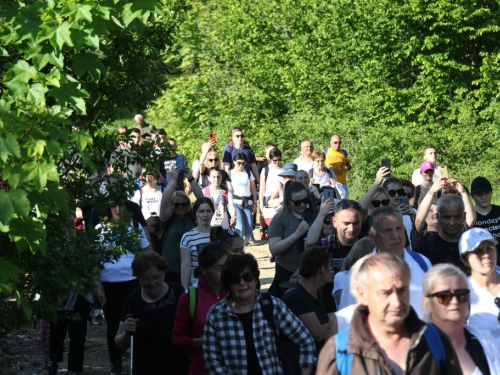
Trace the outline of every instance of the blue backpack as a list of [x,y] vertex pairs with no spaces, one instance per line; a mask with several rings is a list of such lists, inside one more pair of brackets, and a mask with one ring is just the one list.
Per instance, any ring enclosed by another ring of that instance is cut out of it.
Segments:
[[[347,352],[348,339],[349,335],[349,328],[346,329],[335,335],[336,363],[338,371],[340,375],[347,375],[351,374],[351,367],[353,359],[353,354]],[[436,328],[431,324],[425,323],[427,327],[424,332],[424,336],[435,360],[439,371],[446,367],[447,358],[443,343]]]
[[414,251],[407,251],[410,256],[417,262],[420,267],[424,272],[425,273],[429,270],[428,266],[420,254]]

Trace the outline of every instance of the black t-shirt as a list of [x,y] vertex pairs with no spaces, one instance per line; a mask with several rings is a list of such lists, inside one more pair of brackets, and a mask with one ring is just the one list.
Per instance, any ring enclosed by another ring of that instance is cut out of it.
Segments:
[[[498,240],[500,240],[500,206],[493,205],[490,211],[487,215],[483,215],[477,212],[476,213],[477,216],[475,226],[479,228],[483,228],[489,231],[492,235],[492,236]],[[497,247],[497,265],[500,265],[500,243]]]
[[254,310],[246,313],[236,314],[243,326],[247,355],[247,374],[252,374],[261,375],[262,371],[258,359],[255,348],[255,345],[253,337],[253,330],[252,321]]
[[344,261],[350,251],[352,247],[353,246],[346,246],[339,243],[339,247],[331,251],[330,266],[334,269],[335,273],[339,272],[341,269]]
[[173,374],[187,374],[187,358],[185,351],[177,349],[173,346],[172,337],[172,333],[179,297],[185,291],[181,285],[173,283],[168,283],[169,289],[167,293],[158,301],[154,303],[147,303],[141,296],[141,288],[137,289],[128,296],[123,305],[120,320],[124,322],[129,314],[133,314],[137,320],[138,319],[136,332],[134,336],[134,375],[147,374],[156,374],[165,373],[166,369]]
[[460,267],[464,266],[460,260],[458,245],[458,242],[449,242],[445,240],[437,233],[435,233],[421,243],[415,250],[417,252],[427,257],[430,261],[433,266],[440,263],[450,263]]

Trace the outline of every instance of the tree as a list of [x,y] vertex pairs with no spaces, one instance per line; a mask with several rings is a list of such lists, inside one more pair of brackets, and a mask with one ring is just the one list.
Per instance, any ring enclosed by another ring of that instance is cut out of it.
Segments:
[[289,161],[297,156],[300,140],[312,139],[321,150],[334,132],[340,134],[351,157],[353,168],[348,177],[351,191],[358,196],[367,188],[383,158],[392,158],[393,174],[408,179],[421,158],[423,149],[429,144],[437,145],[440,163],[448,165],[453,175],[462,179],[466,185],[477,175],[486,175],[497,184],[500,180],[493,172],[499,166],[495,155],[498,144],[498,118],[499,48],[497,44],[499,7],[495,1],[405,1],[401,2],[364,0],[355,2],[306,1],[296,0],[252,2],[210,0],[194,2],[179,32],[178,44],[182,45],[182,61],[179,66],[185,74],[169,79],[169,88],[150,111],[156,122],[165,124],[170,134],[178,137],[192,155],[199,153],[199,134],[207,135],[210,131],[229,137],[231,126],[243,126],[251,144],[262,152],[265,141],[276,140]]
[[[106,205],[109,197],[94,198],[95,183],[89,184],[89,177],[103,171],[101,152],[112,148],[117,141],[103,131],[102,126],[112,120],[117,108],[144,108],[157,94],[164,84],[163,75],[176,72],[165,56],[185,5],[182,1],[163,1],[145,0],[59,1],[47,0],[19,2],[13,1],[0,3],[0,48],[2,81],[0,85],[0,170],[3,189],[0,189],[0,241],[2,245],[0,258],[0,335],[31,318],[33,312],[44,317],[51,317],[60,297],[65,297],[71,289],[81,292],[91,290],[97,256],[103,259],[119,256],[123,249],[133,245],[134,239],[129,240],[122,225],[113,235],[123,237],[123,245],[105,253],[94,232],[73,231],[72,214],[77,206],[84,206],[90,202],[97,207]],[[147,159],[149,150],[145,150],[138,157]],[[42,298],[36,302],[37,292]]]

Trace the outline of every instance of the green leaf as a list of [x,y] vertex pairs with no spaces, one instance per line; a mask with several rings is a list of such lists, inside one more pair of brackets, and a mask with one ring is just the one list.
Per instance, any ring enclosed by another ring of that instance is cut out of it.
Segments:
[[58,102],[61,107],[65,107],[68,103],[69,104],[73,105],[77,111],[78,114],[82,115],[86,115],[86,110],[84,98],[88,98],[89,94],[85,90],[79,89],[79,84],[74,82],[67,82],[59,87],[55,87],[50,90],[48,94],[49,96],[53,96]]
[[14,67],[7,71],[4,77],[4,83],[10,81],[27,83],[36,76],[37,72],[35,68],[31,66],[27,62],[23,60],[19,60],[14,66]]
[[92,138],[88,133],[88,132],[80,130],[78,130],[72,132],[72,140],[76,145],[78,150],[80,151],[84,150],[87,146],[88,144],[92,144],[93,143],[93,139]]
[[15,94],[13,95],[17,97],[22,97],[24,98],[28,89],[28,84],[23,82],[15,81],[10,81],[5,84],[5,86],[9,88],[9,93]]
[[22,217],[28,217],[31,210],[31,205],[27,197],[27,192],[22,189],[10,189],[8,193],[9,197],[12,202],[14,209],[17,214]]
[[6,166],[2,173],[2,178],[6,181],[7,181],[11,189],[16,189],[19,183],[21,171],[21,166],[17,165],[13,166],[7,165],[9,166]]
[[8,225],[12,218],[14,214],[14,207],[12,203],[6,190],[2,189],[0,191],[0,222],[5,225]]
[[18,158],[22,157],[20,153],[20,147],[17,138],[14,134],[8,133],[3,139],[3,134],[0,138],[0,159],[5,163],[9,155],[12,155]]
[[55,32],[54,39],[51,39],[51,44],[56,44],[61,50],[64,45],[65,44],[71,47],[73,46],[73,43],[71,39],[71,34],[70,30],[71,24],[67,22],[65,22],[57,28]]
[[46,193],[48,198],[51,205],[51,212],[56,212],[61,211],[68,215],[70,212],[69,203],[70,199],[69,195],[67,191],[59,188],[58,184],[48,184]]
[[105,70],[105,68],[98,56],[92,53],[80,53],[71,57],[75,62],[74,68],[75,72],[79,78],[83,76],[87,71],[90,74],[95,82],[99,82],[98,81],[101,75]]
[[30,100],[34,101],[36,103],[45,103],[45,93],[48,92],[48,88],[44,87],[39,83],[34,83],[36,84],[31,85],[28,90],[27,99]]
[[59,175],[57,172],[57,167],[53,164],[49,164],[45,162],[39,163],[33,161],[23,165],[22,170],[20,181],[22,183],[29,182],[33,182],[36,189],[40,192],[44,189],[47,183],[47,179],[55,182],[59,182]]
[[34,55],[32,60],[35,67],[39,70],[43,68],[49,63],[61,69],[62,69],[64,65],[64,61],[62,53],[61,55],[60,53],[58,58],[55,53],[56,52],[52,52],[50,53],[40,54]]
[[8,51],[5,48],[1,47],[0,48],[0,57],[8,57],[9,55]]
[[76,51],[80,51],[84,43],[85,39],[85,37],[87,34],[86,32],[73,26],[70,30],[71,32],[71,37]]
[[58,142],[54,140],[49,140],[46,145],[46,149],[47,153],[51,156],[63,156],[63,152]]
[[92,7],[89,5],[84,5],[75,3],[67,2],[65,7],[62,9],[61,14],[62,17],[69,17],[69,21],[72,23],[81,19],[84,19],[90,22],[92,21]]
[[29,247],[32,253],[39,251],[41,251],[44,255],[46,251],[46,235],[45,226],[40,222],[29,215],[27,219],[16,218],[12,219],[9,225],[10,229],[9,236],[13,243],[14,241],[19,252],[23,251]]
[[1,258],[0,259],[0,294],[8,295],[12,293],[12,282],[15,282],[19,280],[19,276],[21,272],[21,269],[14,265],[10,262]]

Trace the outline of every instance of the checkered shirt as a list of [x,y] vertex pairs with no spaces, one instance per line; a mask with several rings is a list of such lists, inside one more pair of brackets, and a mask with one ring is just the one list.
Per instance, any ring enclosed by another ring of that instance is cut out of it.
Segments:
[[[246,348],[243,326],[235,313],[231,309],[226,299],[214,305],[209,311],[206,320],[203,337],[203,355],[205,367],[207,374],[230,374],[247,375]],[[299,346],[299,364],[301,368],[312,368],[316,361],[315,343],[311,335],[302,323],[286,306],[281,300],[273,297],[273,317],[279,332]],[[274,333],[270,325],[265,318],[260,305],[262,298],[260,293],[256,292],[256,301],[252,321],[254,343],[260,366],[264,375],[284,374],[279,362]]]

